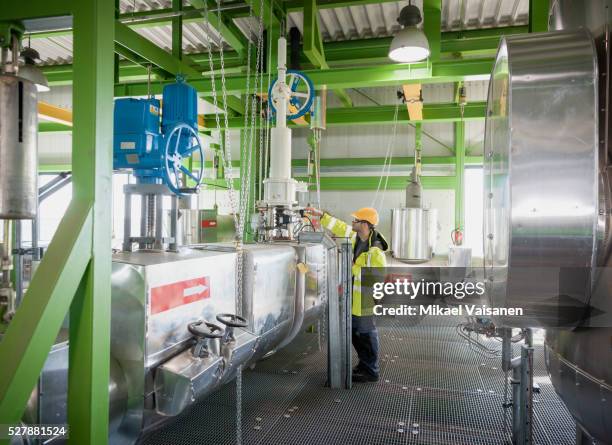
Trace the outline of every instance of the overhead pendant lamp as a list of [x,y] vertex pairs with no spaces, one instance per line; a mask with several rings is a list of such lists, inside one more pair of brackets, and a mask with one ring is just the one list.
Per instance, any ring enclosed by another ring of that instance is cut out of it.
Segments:
[[429,44],[427,38],[422,30],[418,29],[417,26],[422,20],[421,14],[419,8],[411,4],[401,10],[400,14],[397,20],[403,28],[395,35],[391,43],[388,55],[390,59],[396,62],[405,63],[416,62],[426,59],[430,54]]
[[19,66],[19,76],[32,82],[36,85],[38,92],[46,92],[50,90],[47,79],[41,70],[36,65],[36,60],[40,58],[39,53],[31,47],[25,47],[21,52],[21,56],[25,63]]

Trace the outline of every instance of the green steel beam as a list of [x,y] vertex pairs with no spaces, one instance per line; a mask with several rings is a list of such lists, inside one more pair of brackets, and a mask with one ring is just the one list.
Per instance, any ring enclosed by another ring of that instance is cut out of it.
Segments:
[[454,185],[455,195],[455,228],[462,230],[464,230],[465,222],[464,204],[465,190],[464,176],[465,164],[465,124],[464,120],[454,123],[455,129],[455,160],[455,181]]
[[[329,67],[336,68],[349,65],[382,64],[388,64],[388,49],[392,38],[376,38],[374,39],[362,39],[339,42],[329,42],[324,44],[325,59]],[[529,30],[527,26],[499,28],[442,33],[441,50],[443,54],[489,54],[492,58],[497,48],[500,36],[525,33]],[[72,77],[72,65],[52,65],[41,67],[51,85],[66,85],[71,83]],[[147,71],[141,65],[127,61],[122,61],[120,65],[120,77],[122,82],[129,81],[145,81],[147,77]],[[243,59],[240,54],[234,51],[224,51],[224,64],[226,68],[234,68],[243,66]],[[188,55],[194,63],[208,69],[209,62],[207,53],[195,53]],[[220,63],[219,53],[215,52],[212,57],[216,69],[220,68]],[[304,55],[303,64],[311,64],[310,60]],[[274,52],[277,47],[273,46]]]
[[[390,124],[394,122],[395,112],[395,106],[380,106],[345,108],[332,108],[327,111],[327,125],[331,127],[338,126],[372,124]],[[423,122],[455,122],[461,120],[477,120],[485,118],[486,102],[474,102],[466,104],[462,118],[460,108],[457,104],[425,104],[423,108]],[[40,123],[39,132],[67,132],[72,129],[61,124],[51,123]],[[235,129],[244,128],[244,118],[240,116],[235,116],[228,119],[229,127]],[[214,116],[206,115],[204,123],[205,128],[217,128]],[[418,122],[407,119],[400,119],[397,124],[408,124]]]
[[67,172],[72,170],[72,165],[70,164],[39,164],[38,169],[39,173],[54,173]]
[[[381,157],[372,157],[368,158],[333,158],[321,159],[321,167],[335,167],[358,166],[382,166],[385,162],[385,158]],[[454,156],[433,156],[421,158],[424,165],[454,165],[456,161]],[[414,157],[393,157],[391,160],[391,165],[413,165],[414,161]],[[465,165],[482,165],[483,161],[483,156],[465,156]],[[307,159],[294,159],[291,166],[298,167],[307,167]]]
[[[317,89],[327,85],[329,89],[392,86],[405,83],[443,83],[464,80],[487,78],[490,74],[493,64],[493,58],[454,61],[434,62],[432,67],[429,63],[401,64],[391,64],[383,66],[332,69],[324,71],[318,70],[309,70],[305,72],[311,79]],[[134,82],[118,84],[115,88],[115,97],[147,95],[147,82]],[[227,94],[243,94],[246,90],[246,76],[227,76],[226,81]],[[189,82],[203,95],[210,95],[212,90],[212,83],[210,79],[200,79]],[[150,86],[153,94],[160,94],[164,83],[156,83]],[[221,91],[221,80],[217,79],[217,90]]]
[[73,200],[64,216],[24,297],[0,344],[0,359],[3,363],[0,367],[0,423],[11,425],[19,424],[28,400],[62,324],[85,271],[91,254],[92,234],[92,209],[87,201]]
[[[326,59],[322,35],[321,35],[318,22],[318,10],[316,4],[316,0],[304,0],[303,23],[303,52],[307,58],[314,66],[324,70],[328,70],[329,66]],[[345,107],[353,107],[353,101],[344,89],[334,89],[334,93],[340,100]]]
[[[148,80],[148,69],[151,68],[152,79],[164,79],[168,78],[169,73],[166,71],[158,67],[146,59],[126,48],[118,44],[115,44],[115,53],[125,58],[128,62],[136,64],[145,70],[145,76],[142,80]],[[51,81],[48,78],[48,82],[57,82],[58,78],[62,78],[65,76],[58,76],[55,78],[51,77]],[[121,81],[121,76],[119,72],[119,77]],[[70,76],[72,79],[72,72]],[[54,84],[50,83],[48,84],[52,85]]]
[[[235,96],[231,95],[226,95],[226,99],[228,110],[229,111],[231,110],[237,114],[242,115],[244,114],[244,105],[243,101],[239,98]],[[219,108],[223,109],[224,105],[223,99],[222,95],[218,95],[217,101]]]
[[[327,113],[326,122],[329,127],[338,126],[372,124],[390,124],[394,122],[395,112],[395,106],[374,106],[370,107],[338,108],[327,109]],[[459,106],[455,104],[425,104],[423,108],[423,121],[428,122],[454,122],[462,119]],[[465,120],[485,119],[486,103],[482,102],[473,102],[465,106],[463,118]],[[244,119],[239,117],[229,118],[228,123],[230,128],[237,129],[244,127]],[[215,128],[215,117],[209,115],[205,117],[204,127],[208,128]],[[407,124],[417,122],[406,119],[400,119],[397,124]]]
[[[147,69],[142,65],[147,65],[145,59],[139,57],[137,62],[133,62],[129,60],[121,60],[119,67],[120,81],[147,81]],[[68,85],[72,83],[72,65],[67,64],[65,65],[50,65],[41,67],[47,78],[50,86],[63,85]],[[227,74],[244,64],[237,53],[232,51],[228,53],[224,53],[224,64]],[[208,55],[204,53],[200,54],[195,54],[190,56],[192,62],[202,66],[204,71],[208,71],[209,64]],[[162,79],[167,76],[162,70],[152,71],[153,79]],[[218,53],[213,53],[213,63],[216,70],[220,68],[220,58]],[[126,57],[135,57],[133,53],[125,51]],[[124,51],[121,46],[117,46],[116,51]]]
[[201,73],[190,66],[189,60],[186,58],[182,62],[126,26],[116,21],[114,28],[115,34],[115,40],[116,44],[135,54],[172,75],[183,74],[187,76],[191,79],[201,78]]
[[[260,17],[263,12],[263,24],[266,29],[270,29],[271,27],[280,26],[281,22],[283,21],[284,17],[280,18],[277,14],[278,10],[274,8],[274,0],[246,0],[245,2],[252,7],[254,16]],[[263,6],[263,11],[260,10]]]
[[462,54],[475,53],[481,54],[490,53],[495,53],[499,44],[501,36],[493,36],[489,37],[484,37],[464,39],[444,40],[442,41],[441,50],[444,53]]
[[68,133],[72,132],[72,127],[63,124],[52,122],[40,122],[38,128],[40,132],[63,132]]
[[[391,2],[395,2],[395,0],[317,0],[316,4],[319,9],[326,9],[343,7],[356,6],[364,6],[370,4],[377,4]],[[288,12],[296,12],[301,11],[304,5],[302,0],[293,0],[286,3],[286,8]]]
[[112,163],[114,48],[114,3],[107,0],[75,0],[75,22],[74,55],[75,65],[73,155],[73,193],[74,199],[90,203],[92,211],[91,243],[89,247],[91,259],[70,310],[68,409],[68,422],[71,428],[69,442],[77,444],[104,444],[108,443],[109,401],[111,290],[110,282],[111,270],[111,198],[108,191],[112,189]]
[[[325,158],[320,161],[322,167],[371,166],[382,166],[385,162],[385,158],[381,157],[360,158]],[[454,156],[431,156],[429,157],[423,157],[422,161],[424,165],[454,165],[456,161]],[[39,172],[52,173],[58,173],[72,170],[72,164],[41,164],[39,167]],[[414,161],[414,157],[393,157],[391,160],[391,165],[411,165]],[[477,166],[483,164],[483,156],[465,156],[465,165],[472,165]],[[307,167],[307,159],[292,159],[292,167]],[[237,169],[241,164],[239,160],[233,160],[232,165]],[[212,167],[211,161],[206,161],[206,168]]]
[[327,69],[328,68],[326,60],[322,36],[319,29],[318,20],[318,10],[316,6],[316,0],[304,0],[303,23],[303,52],[309,61],[316,67],[323,69]]
[[[225,14],[221,13],[220,18],[218,13],[213,12],[209,12],[208,17],[209,23],[238,54],[241,59],[245,52],[247,41],[244,35],[234,23],[230,17]],[[210,11],[216,9],[217,3],[213,0],[189,0],[189,1],[193,7],[202,10],[205,5],[204,1],[207,1],[207,5]]]
[[[375,190],[379,187],[380,176],[353,176],[331,177],[323,176],[320,178],[321,190]],[[455,184],[455,176],[421,176],[421,183],[425,189],[453,189]],[[387,186],[387,190],[400,190],[405,189],[408,180],[408,176],[389,176]],[[307,177],[294,178],[301,181],[308,181]]]
[[[380,180],[379,176],[354,176],[350,177],[321,177],[321,190],[376,190]],[[422,176],[421,181],[425,189],[444,190],[453,190],[455,182],[454,176]],[[390,176],[387,186],[387,190],[401,190],[405,189],[408,178],[408,176]],[[219,188],[223,189],[227,188],[227,183],[225,179],[218,179],[214,180],[204,180],[203,185],[205,189],[211,189]],[[234,190],[239,190],[240,186],[240,179],[234,179],[233,186]],[[295,180],[308,182],[308,177],[296,177]]]
[[[350,109],[341,108],[329,109],[327,112],[327,126],[394,123],[395,106],[374,106],[372,107],[357,107]],[[423,108],[423,122],[452,122],[461,119],[460,108],[454,104],[425,104]],[[486,103],[482,102],[476,102],[466,105],[463,118],[469,120],[484,119],[486,110]],[[413,121],[409,119],[400,119],[397,124],[407,124],[421,121]]]
[[449,40],[464,39],[473,39],[489,37],[500,37],[505,35],[524,34],[529,32],[528,26],[512,26],[508,27],[502,27],[468,30],[445,32],[442,35],[444,40],[451,41]]
[[439,60],[441,49],[441,0],[423,0],[423,11],[424,19],[423,28],[428,40],[430,48],[430,60]]
[[549,0],[529,0],[529,32],[533,33],[540,32],[544,32],[548,31],[548,22],[549,4]]

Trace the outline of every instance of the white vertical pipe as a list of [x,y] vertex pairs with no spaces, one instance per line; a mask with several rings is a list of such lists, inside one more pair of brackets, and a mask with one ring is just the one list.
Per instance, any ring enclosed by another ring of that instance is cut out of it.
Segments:
[[[286,89],[286,39],[282,36],[278,41],[278,86],[277,91],[281,92],[281,96],[284,96]],[[286,127],[287,106],[288,104],[284,97],[279,97],[276,113],[277,114],[276,127],[278,128],[282,128]]]
[[286,53],[287,43],[285,38],[281,37],[278,42],[278,77],[277,86],[275,90],[278,94],[276,105],[276,128],[271,129],[270,168],[270,172],[269,177],[276,179],[291,179],[291,129],[286,127],[288,99],[285,95],[288,89],[286,83]]

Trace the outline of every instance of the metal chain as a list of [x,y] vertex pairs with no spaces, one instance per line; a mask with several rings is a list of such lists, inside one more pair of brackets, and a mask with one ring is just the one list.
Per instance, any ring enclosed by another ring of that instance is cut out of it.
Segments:
[[[242,294],[244,253],[243,248],[243,232],[246,219],[246,210],[249,193],[252,156],[252,149],[248,153],[247,178],[242,178],[242,197],[240,206],[236,205],[236,199],[233,187],[233,168],[231,160],[231,147],[229,135],[228,109],[223,47],[222,42],[219,38],[220,67],[225,133],[221,136],[224,140],[224,161],[226,166],[230,203],[234,218],[234,224],[236,232],[235,243],[237,253],[236,264],[236,315],[242,315]],[[241,445],[242,441],[242,367],[239,367],[236,378],[236,444]],[[219,115],[211,45],[208,39],[208,56],[211,73],[213,100],[215,108],[215,118],[218,132],[221,128]],[[247,75],[247,100],[245,112],[245,124],[248,114],[248,106],[250,83],[250,56],[251,46],[249,41],[248,48]],[[263,14],[261,14],[258,50],[261,46],[261,41],[263,37]],[[206,36],[210,36],[207,2],[204,2],[205,18],[208,31]],[[221,23],[220,0],[217,0],[217,15],[219,21]],[[253,106],[251,111],[254,115],[255,102],[252,102]],[[263,11],[263,0],[261,0],[260,11]],[[253,14],[253,9],[251,4],[250,11],[250,18]],[[240,212],[237,214],[238,207]]]
[[[247,176],[242,183],[245,191],[244,198],[241,202],[241,221],[243,231],[248,211],[248,187],[250,187],[250,177],[252,173],[252,155],[256,120],[257,104],[258,97],[256,92],[261,91],[261,82],[263,78],[260,72],[260,65],[263,55],[263,14],[260,14],[259,26],[257,40],[256,64],[255,73],[255,91],[252,97],[251,104],[251,121],[250,132],[248,133]],[[260,0],[260,10],[263,10],[263,0]]]
[[[384,201],[384,192],[386,191],[388,183],[388,178],[390,173],[393,149],[394,148],[397,131],[399,104],[397,101],[394,113],[393,128],[392,133],[389,139],[384,162],[380,178],[379,179],[376,192],[372,202],[372,207],[377,207],[382,208]],[[383,179],[385,177],[385,185],[381,194],[380,205],[375,205],[378,199]]]
[[[268,170],[269,156],[271,143],[271,139],[270,135],[271,131],[271,120],[270,122],[271,114],[268,108],[268,115],[266,121],[266,134],[265,141],[266,145],[264,151],[264,163],[263,176],[267,177]],[[268,78],[267,87],[266,91],[270,91],[270,87],[272,78],[272,72],[275,67],[271,66],[271,58],[268,58]],[[270,38],[267,54],[272,54],[272,46],[274,43]],[[269,11],[269,17],[271,17],[273,13],[273,2],[270,2]]]
[[319,325],[319,332],[318,345],[320,351],[324,343],[326,343],[327,321],[328,316],[329,312],[328,307],[328,285],[327,270],[329,266],[330,258],[329,250],[325,249],[325,262],[324,266],[322,270],[322,282],[325,283],[323,288],[324,290],[321,303],[323,310],[324,315],[320,318]]
[[[213,103],[215,110],[215,114],[216,128],[219,134],[219,137],[223,139],[223,148],[220,152],[227,172],[226,179],[231,210],[233,215],[235,229],[237,230],[238,226],[237,207],[235,201],[235,196],[233,188],[233,170],[231,166],[231,154],[230,147],[225,142],[226,138],[221,129],[216,88],[215,70],[212,55],[212,48],[211,37],[212,33],[209,22],[209,14],[207,2],[204,2],[205,27],[208,57],[209,63]],[[223,56],[221,54],[221,72],[223,78],[224,76]],[[224,110],[227,115],[227,104],[224,102]],[[219,42],[221,47],[222,42]]]

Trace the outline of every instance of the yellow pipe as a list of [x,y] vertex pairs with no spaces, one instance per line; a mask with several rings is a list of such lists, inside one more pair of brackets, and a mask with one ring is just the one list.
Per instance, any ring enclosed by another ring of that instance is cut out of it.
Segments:
[[38,112],[40,116],[49,121],[55,122],[69,126],[72,126],[73,122],[72,110],[59,107],[45,102],[39,101],[38,104]]

